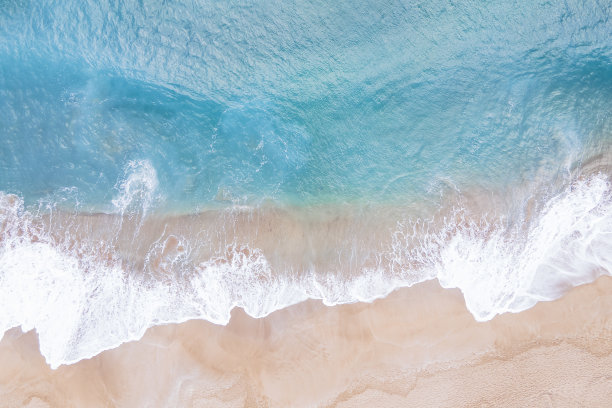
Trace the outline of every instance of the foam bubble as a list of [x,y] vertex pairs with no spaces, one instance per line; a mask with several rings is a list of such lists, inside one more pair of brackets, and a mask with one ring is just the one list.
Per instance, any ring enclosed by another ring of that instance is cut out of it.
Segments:
[[190,282],[198,304],[206,306],[204,313],[214,322],[225,324],[229,321],[231,309],[236,306],[243,308],[248,314],[254,317],[262,317],[274,311],[307,299],[297,282],[291,282],[287,277],[280,274],[274,275],[267,260],[260,249],[252,249],[245,245],[229,244],[226,249],[225,253],[200,264],[196,269],[196,273]]
[[124,170],[124,177],[114,186],[119,193],[111,200],[116,212],[122,215],[127,214],[131,214],[136,211],[141,211],[144,215],[160,197],[157,195],[158,183],[157,172],[149,160],[137,160],[133,161],[129,161]]
[[[439,232],[427,232],[415,224],[409,226],[401,225],[394,241],[395,265],[418,265],[423,276],[437,277],[443,287],[460,289],[464,295],[467,307],[477,320],[486,321],[503,312],[518,312],[533,306],[537,301],[557,299],[570,288],[593,280],[597,277],[612,270],[612,243],[608,239],[612,229],[612,206],[610,185],[605,176],[598,174],[587,180],[579,180],[562,193],[552,198],[546,203],[538,217],[511,226],[503,218],[493,222],[483,219],[479,221],[467,218],[461,210],[448,219]],[[419,241],[416,246],[408,238]]]
[[[0,332],[20,325],[24,330],[37,329],[41,351],[52,368],[75,362],[128,341],[140,338],[149,326],[198,318],[221,324],[228,323],[232,307],[242,307],[250,316],[259,317],[308,298],[321,299],[328,305],[374,300],[397,288],[437,278],[444,287],[459,288],[464,294],[467,307],[477,320],[487,320],[500,313],[524,310],[538,301],[557,298],[572,286],[588,282],[612,270],[612,211],[611,186],[606,177],[600,174],[573,183],[563,192],[547,200],[533,217],[511,224],[503,219],[496,220],[471,218],[466,209],[459,209],[440,223],[418,221],[398,224],[386,252],[380,253],[376,265],[346,274],[323,273],[313,268],[295,265],[295,270],[274,270],[263,250],[238,241],[230,242],[202,261],[198,252],[203,242],[165,231],[146,248],[142,263],[127,258],[119,240],[100,240],[94,236],[75,239],[70,230],[80,222],[77,217],[45,227],[45,216],[28,211],[19,196],[0,194]],[[123,192],[118,200],[119,208],[130,208],[133,196],[146,203],[156,183],[134,180],[152,180],[148,165],[140,163],[134,166],[119,190]]]

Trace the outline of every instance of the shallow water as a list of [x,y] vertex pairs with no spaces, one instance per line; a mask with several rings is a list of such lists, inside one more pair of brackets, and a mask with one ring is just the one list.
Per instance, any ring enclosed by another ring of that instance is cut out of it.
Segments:
[[415,203],[434,198],[449,185],[459,188],[475,184],[488,187],[556,176],[572,163],[596,154],[609,135],[611,126],[610,5],[594,2],[538,3],[456,4],[443,1],[409,4],[394,2],[337,2],[332,6],[323,3],[275,2],[259,5],[233,1],[222,5],[203,2],[169,5],[153,2],[120,5],[106,2],[46,2],[42,4],[12,1],[2,4],[0,19],[0,102],[2,135],[0,189],[23,195],[29,203],[67,188],[77,187],[80,204],[109,212],[114,189],[131,163],[148,162],[158,176],[162,208],[199,209],[220,201],[257,204],[267,199],[279,203],[307,204],[350,201]]
[[439,1],[405,4],[399,2],[273,3],[188,3],[30,2],[10,1],[0,6],[0,332],[16,326],[38,329],[42,354],[52,366],[74,362],[142,335],[150,325],[200,318],[224,325],[237,305],[256,318],[311,297],[330,305],[373,300],[401,287],[436,278],[445,287],[459,287],[475,319],[485,321],[500,313],[521,311],[611,271],[612,204],[609,151],[612,124],[611,5],[597,2],[503,2],[488,4]]

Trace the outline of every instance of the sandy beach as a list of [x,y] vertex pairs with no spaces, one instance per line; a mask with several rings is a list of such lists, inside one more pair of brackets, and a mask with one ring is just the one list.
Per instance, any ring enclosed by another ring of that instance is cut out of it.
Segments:
[[2,407],[132,406],[261,407],[331,407],[480,406],[545,407],[608,406],[612,394],[612,277],[602,277],[593,283],[575,288],[558,301],[540,303],[531,309],[517,314],[505,314],[483,323],[477,323],[468,312],[459,291],[443,289],[434,280],[396,291],[386,298],[374,302],[327,307],[316,301],[309,301],[275,312],[263,319],[255,319],[236,308],[227,327],[199,320],[151,328],[140,341],[127,343],[75,364],[51,370],[39,352],[36,332],[23,333],[17,328],[8,332],[0,344],[0,403]]
[[612,407],[612,3],[597,0],[465,2],[451,1],[206,1],[0,1],[0,408],[41,407],[259,407],[264,408],[309,407]]

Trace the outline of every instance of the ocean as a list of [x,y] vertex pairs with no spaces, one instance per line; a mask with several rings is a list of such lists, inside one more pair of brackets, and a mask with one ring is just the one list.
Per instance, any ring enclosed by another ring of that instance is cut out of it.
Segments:
[[460,288],[473,318],[484,322],[501,313],[520,312],[612,271],[612,21],[612,3],[600,1],[391,1],[283,2],[45,1],[0,1],[0,334],[14,327],[37,331],[43,356],[52,368],[76,362],[143,336],[148,327],[197,319],[226,325],[235,306],[256,318],[312,298],[329,305],[374,301],[402,287],[437,279],[444,288]]

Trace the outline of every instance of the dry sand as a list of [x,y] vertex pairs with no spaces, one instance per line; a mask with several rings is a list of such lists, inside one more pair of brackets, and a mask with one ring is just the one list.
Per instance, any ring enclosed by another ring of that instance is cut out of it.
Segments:
[[10,330],[0,343],[0,407],[119,406],[123,407],[168,406],[219,407],[267,406],[386,407],[429,406],[433,407],[488,406],[536,407],[563,406],[609,407],[612,403],[612,277],[602,277],[594,283],[576,288],[557,301],[540,303],[530,310],[517,314],[506,314],[484,323],[477,323],[468,312],[458,291],[442,289],[436,282],[430,282],[399,290],[374,303],[326,307],[315,301],[309,301],[274,313],[263,319],[252,319],[239,310],[234,310],[230,325],[222,327],[201,320],[151,328],[140,341],[128,343],[85,361],[51,371],[38,351],[37,335],[33,332],[24,334],[18,329]]

